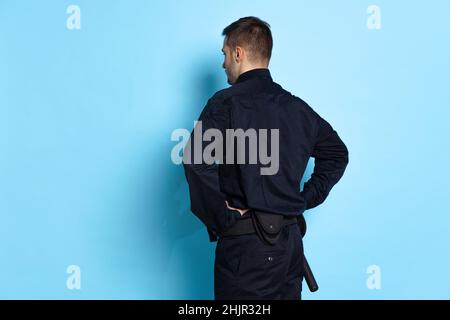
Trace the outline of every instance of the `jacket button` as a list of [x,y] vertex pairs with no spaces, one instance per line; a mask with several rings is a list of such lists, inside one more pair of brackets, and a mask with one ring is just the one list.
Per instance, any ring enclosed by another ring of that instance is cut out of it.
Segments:
[[266,259],[270,262],[273,261],[273,257],[271,256],[270,256]]
[[271,229],[273,229],[273,225],[270,224],[269,227]]

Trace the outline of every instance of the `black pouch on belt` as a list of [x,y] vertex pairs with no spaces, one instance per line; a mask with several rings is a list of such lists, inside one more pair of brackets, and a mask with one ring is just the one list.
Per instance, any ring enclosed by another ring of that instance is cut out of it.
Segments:
[[259,211],[251,211],[251,217],[253,224],[256,233],[262,241],[270,245],[275,245],[281,233],[281,230],[284,225],[284,216],[278,214],[266,213]]

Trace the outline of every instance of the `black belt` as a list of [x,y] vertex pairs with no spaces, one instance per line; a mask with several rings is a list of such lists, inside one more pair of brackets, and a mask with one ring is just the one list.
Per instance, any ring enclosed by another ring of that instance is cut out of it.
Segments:
[[[238,235],[251,234],[256,233],[252,219],[249,216],[248,218],[244,218],[239,220],[231,227],[224,232],[220,233],[220,237],[234,236]],[[286,226],[287,225],[296,224],[298,221],[296,216],[291,216],[289,217],[285,216],[282,223],[282,227]]]

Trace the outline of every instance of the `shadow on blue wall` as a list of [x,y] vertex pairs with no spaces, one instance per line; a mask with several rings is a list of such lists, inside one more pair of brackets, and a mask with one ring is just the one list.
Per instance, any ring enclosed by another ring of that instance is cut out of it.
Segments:
[[[196,299],[213,299],[213,269],[214,251],[207,235],[206,229],[200,221],[190,210],[189,192],[182,165],[175,165],[163,157],[158,165],[160,169],[160,181],[149,181],[148,184],[157,184],[161,188],[158,193],[157,208],[166,208],[164,212],[158,214],[158,225],[162,226],[161,235],[161,242],[167,244],[167,259],[169,259],[177,244],[178,246],[176,262],[183,264],[177,266],[177,277],[184,279],[177,296],[171,296],[165,298]],[[194,64],[194,72],[189,74],[195,76],[184,79],[189,89],[185,101],[191,101],[185,104],[188,109],[189,120],[187,129],[191,130],[193,126],[193,121],[197,120],[207,101],[216,91],[220,90],[224,78],[224,74],[216,59],[201,59],[199,64]],[[164,154],[169,156],[174,143],[168,145],[168,147]],[[151,220],[146,221],[149,225],[155,223],[153,215]],[[170,261],[166,260],[163,264],[168,265]]]

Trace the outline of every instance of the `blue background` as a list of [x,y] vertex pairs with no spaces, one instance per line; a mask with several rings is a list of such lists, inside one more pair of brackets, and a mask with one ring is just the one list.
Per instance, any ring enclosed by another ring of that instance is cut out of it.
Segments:
[[[162,1],[34,1],[0,0],[0,298],[113,299],[213,299],[214,244],[209,242],[205,228],[189,210],[188,190],[182,167],[171,162],[170,153],[175,144],[169,137],[177,127],[191,130],[209,96],[228,85],[221,64],[222,28],[242,16],[255,15],[271,23],[275,47],[270,69],[275,81],[302,98],[333,125],[349,149],[350,161],[345,175],[324,204],[306,212],[309,230],[304,240],[306,253],[321,288],[317,293],[303,292],[304,299],[450,299],[450,255],[449,165],[450,159],[448,125],[450,113],[450,2],[446,0],[423,1],[232,1],[228,0]],[[66,8],[73,3],[81,8],[81,30],[68,30]],[[81,290],[69,290],[66,286],[68,265],[81,267]],[[366,285],[369,265],[379,265],[381,272],[381,290],[369,290]],[[367,29],[368,5],[380,6],[382,30]],[[303,179],[307,179],[314,163],[312,158]]]

